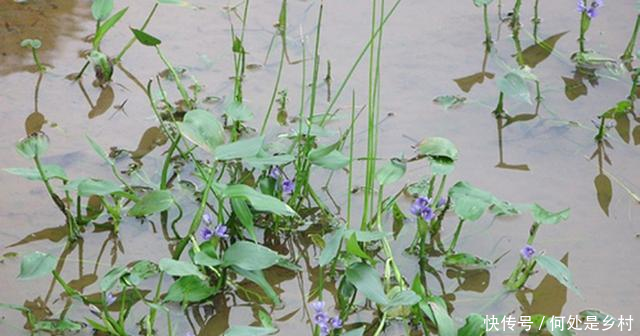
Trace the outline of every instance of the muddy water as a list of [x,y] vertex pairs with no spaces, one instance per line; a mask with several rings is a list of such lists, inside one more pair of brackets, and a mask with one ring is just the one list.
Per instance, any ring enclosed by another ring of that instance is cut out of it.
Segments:
[[[619,121],[619,132],[612,130],[606,154],[612,163],[590,158],[597,149],[591,120],[628,95],[631,83],[627,73],[617,76],[606,73],[595,79],[579,75],[567,57],[577,49],[578,19],[574,0],[541,1],[538,38],[558,40],[551,56],[534,48],[528,61],[541,81],[544,100],[536,107],[507,100],[506,107],[511,115],[521,115],[522,121],[500,128],[491,112],[499,100],[494,78],[504,72],[501,61],[514,66],[515,43],[507,24],[500,24],[495,4],[490,14],[497,55],[485,60],[481,12],[468,1],[403,1],[385,28],[382,70],[382,110],[385,117],[380,124],[380,156],[385,158],[412,153],[412,144],[426,136],[446,136],[458,146],[461,156],[451,180],[465,180],[514,203],[537,202],[549,209],[572,208],[570,221],[540,230],[536,246],[569,264],[584,299],[566,291],[557,281],[537,275],[528,282],[531,290],[516,296],[501,297],[501,282],[506,279],[526,238],[531,219],[526,215],[505,219],[485,218],[464,228],[459,249],[493,260],[508,252],[490,272],[470,273],[464,280],[449,272],[427,279],[434,293],[445,292],[455,308],[453,315],[460,318],[469,313],[570,315],[591,307],[613,314],[640,317],[638,267],[640,244],[639,205],[628,192],[640,193],[638,144],[640,140],[639,123],[631,118],[627,123]],[[2,168],[30,165],[13,151],[13,144],[27,132],[41,129],[51,137],[51,147],[43,161],[62,165],[72,177],[109,177],[110,173],[90,148],[83,135],[88,134],[104,147],[129,150],[135,159],[123,158],[118,163],[125,170],[130,163],[142,162],[148,183],[155,182],[163,142],[141,86],[164,68],[153,50],[135,44],[125,56],[109,88],[94,87],[89,74],[79,83],[65,77],[80,70],[94,26],[86,1],[27,1],[23,4],[5,0],[0,5],[0,115],[3,121],[0,135]],[[3,254],[39,250],[62,256],[59,268],[64,277],[86,293],[98,292],[97,279],[115,265],[146,258],[157,259],[170,255],[160,227],[133,220],[123,223],[120,238],[91,227],[80,245],[65,252],[64,221],[41,185],[3,173],[0,177],[0,244]],[[233,69],[228,16],[223,10],[226,1],[194,1],[186,8],[161,6],[148,29],[163,40],[162,49],[174,64],[185,68],[205,87],[202,95],[223,98],[231,94]],[[326,61],[331,61],[331,91],[326,84],[319,90],[321,97],[334,93],[369,36],[369,5],[366,1],[328,1],[322,26],[321,79],[327,75]],[[305,234],[282,237],[264,237],[274,249],[299,255],[303,274],[271,270],[268,275],[285,304],[281,307],[264,306],[274,317],[283,335],[312,333],[303,301],[317,281],[316,250]],[[257,305],[240,296],[227,295],[210,304],[191,308],[186,319],[177,310],[172,316],[179,336],[194,328],[201,335],[219,335],[230,325],[246,325],[256,321]],[[25,304],[43,318],[66,309],[62,290],[45,279],[30,282],[16,281],[20,258],[5,258],[0,266],[1,302]],[[588,46],[615,58],[625,49],[635,17],[633,0],[609,1],[590,28]],[[278,0],[251,2],[245,41],[249,64],[264,64],[280,8]],[[251,126],[258,128],[271,97],[280,48],[277,41],[265,64],[247,72],[244,95],[257,117]],[[292,62],[302,58],[300,31],[312,42],[318,3],[290,0],[287,49]],[[102,50],[114,56],[132,36],[127,26],[140,26],[154,1],[130,1],[127,16],[105,39]],[[288,90],[288,109],[292,115],[299,109],[301,63],[286,65],[281,87]],[[409,222],[393,245],[408,278],[417,270],[415,259],[402,253],[413,235]],[[51,68],[39,79],[28,52],[18,46],[23,38],[41,38],[40,59]],[[338,106],[348,110],[348,94],[355,89],[359,106],[366,102],[366,67],[360,66]],[[594,179],[603,171],[612,177],[611,203],[607,210],[599,205]],[[1,311],[0,334],[21,335],[24,318],[12,312]],[[434,96],[460,93],[470,102],[457,110],[445,111],[431,103]],[[524,3],[520,41],[523,49],[533,45],[532,4]],[[332,196],[338,204],[345,205],[344,176],[336,176]],[[423,163],[410,165],[408,180],[417,181],[429,172]],[[363,311],[350,318],[348,323],[369,322],[372,314]],[[358,150],[364,155],[365,133],[358,133]],[[83,308],[72,306],[70,316],[84,315]],[[451,217],[446,230],[450,236],[455,222]],[[268,134],[272,138],[287,127],[276,128]],[[388,334],[402,333],[402,328],[391,327]],[[505,0],[503,16],[513,4]],[[338,121],[331,126],[344,129],[344,124]],[[220,110],[219,103],[205,107]],[[326,108],[326,98],[318,104]]]

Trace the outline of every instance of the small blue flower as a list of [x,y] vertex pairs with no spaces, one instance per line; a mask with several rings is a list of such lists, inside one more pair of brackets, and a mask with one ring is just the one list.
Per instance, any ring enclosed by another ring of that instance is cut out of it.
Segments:
[[329,319],[329,317],[327,313],[323,311],[319,311],[321,312],[316,312],[313,317],[313,322],[318,325],[324,325],[328,323]]
[[585,1],[581,0],[578,0],[578,11],[581,13],[586,13],[589,18],[591,19],[595,18],[598,14],[598,9],[604,5],[604,0],[597,0],[591,1],[591,3],[587,5],[585,5]]
[[341,319],[337,316],[329,319],[329,323],[333,329],[338,329],[342,327],[343,325],[343,323]]
[[421,214],[424,208],[429,206],[431,204],[431,200],[428,197],[422,196],[416,199],[412,205],[410,211],[412,214],[417,216]]
[[426,223],[427,222],[431,221],[434,217],[435,219],[435,213],[432,208],[428,207],[424,207],[420,215]]
[[325,304],[323,301],[315,301],[310,304],[310,305],[312,309],[316,312],[321,312],[324,310]]
[[527,245],[523,247],[520,252],[521,256],[527,261],[530,261],[531,259],[535,254],[536,253],[535,249],[531,246],[529,245]]
[[105,302],[106,300],[106,305],[109,306],[113,304],[116,300],[116,298],[111,292],[107,292],[106,295]]
[[207,241],[214,237],[214,231],[210,229],[211,228],[204,226],[200,231],[200,235],[203,240]]
[[229,238],[228,231],[228,227],[224,225],[221,224],[217,226],[216,227],[213,232],[213,236],[223,239],[227,239]]
[[278,166],[273,166],[270,170],[269,172],[269,176],[274,179],[276,180],[280,178],[282,176],[282,172],[280,168]]
[[294,192],[295,188],[295,182],[291,180],[287,179],[285,179],[282,183],[282,189],[283,193],[287,194],[291,194]]
[[212,217],[209,213],[205,213],[202,217],[202,221],[207,224],[210,225],[212,222]]
[[320,331],[320,335],[323,336],[328,336],[331,331],[331,330],[330,326],[325,323],[326,324],[319,324]]
[[438,208],[444,206],[446,204],[447,200],[447,198],[445,197],[441,197],[438,202],[437,206]]

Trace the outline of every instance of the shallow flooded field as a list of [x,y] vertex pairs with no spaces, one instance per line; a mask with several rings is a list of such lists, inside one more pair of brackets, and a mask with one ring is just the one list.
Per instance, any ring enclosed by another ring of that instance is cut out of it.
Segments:
[[[3,0],[0,4],[0,99],[2,168],[30,168],[0,172],[0,335],[28,335],[32,332],[77,335],[336,335],[484,335],[486,317],[597,317],[601,331],[573,330],[578,335],[636,335],[640,322],[624,323],[624,318],[640,318],[640,174],[640,117],[636,111],[638,60],[620,60],[634,32],[640,9],[633,0],[589,1],[581,14],[574,0],[524,1],[514,15],[514,1],[462,1],[376,0],[326,1],[274,0],[117,1],[110,12],[87,1]],[[127,6],[126,12],[95,46],[95,32]],[[488,335],[537,335],[518,326],[513,330],[488,331]],[[492,43],[486,44],[483,6],[485,2]],[[611,314],[616,324],[605,332],[601,325]],[[50,183],[56,196],[51,196],[41,176]],[[572,330],[552,331],[553,335],[571,335]],[[579,53],[582,26],[585,50]],[[51,165],[42,172],[34,164]]]

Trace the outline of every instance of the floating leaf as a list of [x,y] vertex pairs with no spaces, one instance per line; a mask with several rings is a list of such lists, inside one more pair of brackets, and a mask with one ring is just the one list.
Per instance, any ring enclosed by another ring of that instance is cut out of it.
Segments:
[[444,260],[443,264],[448,267],[453,267],[460,268],[465,270],[480,269],[485,269],[491,266],[492,264],[490,261],[482,259],[482,258],[465,253],[455,253],[457,254],[447,255]]
[[222,125],[210,112],[203,110],[197,109],[188,112],[184,117],[183,122],[178,123],[178,126],[182,134],[189,140],[212,154],[215,149],[225,141],[224,132]]
[[[15,175],[20,176],[29,180],[38,181],[42,181],[39,171],[35,168],[6,168],[2,170]],[[57,165],[42,165],[43,172],[46,179],[52,179],[56,178],[64,181],[68,180],[67,176],[63,168]]]
[[459,107],[463,105],[466,101],[466,97],[459,96],[455,95],[445,95],[443,96],[439,96],[433,99],[434,103],[440,106],[445,110],[454,109]]
[[224,336],[263,336],[272,334],[278,331],[278,330],[274,328],[264,327],[240,326],[232,326],[224,332]]
[[385,185],[393,183],[397,181],[403,177],[406,171],[406,164],[402,159],[393,158],[384,166],[377,171],[376,175],[376,179],[380,185]]
[[142,44],[146,46],[156,46],[160,44],[161,40],[141,30],[130,28],[134,35],[137,40]]
[[239,122],[250,121],[253,117],[253,113],[249,109],[247,105],[241,102],[233,101],[226,106],[225,113],[228,117],[231,122],[241,121]]
[[538,265],[543,269],[550,275],[557,279],[563,285],[578,295],[581,296],[580,292],[574,284],[572,276],[568,268],[561,262],[551,257],[543,255],[541,255],[534,258]]
[[453,203],[453,208],[455,212],[461,219],[473,221],[478,220],[489,206],[495,203],[497,200],[492,194],[477,188],[464,181],[460,181],[450,188],[449,195]]
[[42,45],[41,41],[38,39],[25,39],[21,41],[20,46],[23,47],[28,47],[34,49],[39,49]]
[[238,241],[229,247],[225,252],[223,258],[223,264],[226,266],[236,266],[249,271],[260,270],[270,267],[276,264],[281,258],[277,253],[267,247],[246,241]]
[[223,191],[223,196],[226,198],[239,198],[248,200],[251,205],[258,211],[265,211],[284,216],[295,216],[296,212],[285,203],[276,198],[262,193],[244,184],[235,185],[227,186]]
[[172,284],[168,291],[168,292],[164,299],[165,301],[182,302],[198,302],[208,298],[215,294],[217,292],[215,288],[210,287],[207,280],[203,280],[197,276],[186,276],[182,277]]
[[498,88],[507,96],[520,100],[529,104],[531,104],[531,97],[529,89],[525,80],[519,73],[513,71],[506,74],[502,77],[498,79],[497,84]]
[[458,151],[454,144],[449,139],[438,137],[431,137],[425,139],[418,144],[418,153],[427,156],[430,162],[433,173],[443,175],[449,174],[454,169],[454,164],[458,157]]
[[533,204],[531,207],[531,212],[535,222],[541,224],[556,224],[560,222],[568,219],[570,214],[570,209],[568,208],[559,212],[554,213],[547,210],[543,208],[537,204]]
[[128,215],[136,217],[146,216],[151,214],[160,212],[168,210],[172,206],[174,201],[171,192],[167,190],[157,190],[148,193],[143,197],[129,210]]
[[214,159],[222,161],[236,159],[241,159],[249,157],[253,157],[258,154],[258,153],[262,147],[264,140],[264,136],[259,136],[249,139],[245,139],[230,143],[221,145],[215,149],[214,154]]
[[46,275],[50,274],[55,268],[57,260],[54,256],[44,253],[36,251],[28,254],[23,257],[21,262],[20,271],[18,277],[19,279],[28,280],[37,278]]
[[199,277],[202,279],[206,279],[206,276],[199,271],[198,267],[191,263],[183,261],[170,259],[168,258],[164,258],[159,261],[159,266],[162,271],[170,275],[182,277],[183,276],[191,276],[191,275]]
[[122,191],[122,187],[120,185],[108,180],[92,179],[84,179],[78,184],[77,189],[80,196],[86,197],[94,195],[100,196],[104,196],[112,194],[119,191]]
[[356,263],[349,266],[346,271],[346,279],[352,284],[368,299],[378,304],[386,305],[388,301],[386,297],[382,283],[378,274],[371,266],[363,263]]

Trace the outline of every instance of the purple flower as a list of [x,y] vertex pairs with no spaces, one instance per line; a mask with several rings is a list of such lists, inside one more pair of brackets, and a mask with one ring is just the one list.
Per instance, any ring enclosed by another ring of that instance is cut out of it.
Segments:
[[431,200],[428,197],[422,196],[416,199],[412,205],[410,211],[412,214],[417,216],[421,214],[424,208],[429,206],[431,204]]
[[329,317],[327,313],[323,311],[319,311],[321,312],[316,312],[313,317],[313,322],[318,325],[322,326],[327,324],[329,320]]
[[116,298],[111,292],[107,292],[106,295],[105,301],[107,306],[109,306],[113,304],[116,300]]
[[282,174],[282,173],[281,169],[277,166],[273,166],[270,170],[269,172],[269,176],[274,179],[279,179]]
[[441,197],[438,202],[437,206],[438,208],[444,206],[446,204],[447,200],[447,198],[445,197]]
[[586,13],[589,18],[591,19],[595,18],[598,14],[598,9],[604,5],[604,0],[597,0],[591,1],[590,5],[587,1],[587,5],[585,5],[585,1],[581,0],[578,0],[578,11],[581,13]]
[[435,216],[435,212],[431,208],[427,206],[428,207],[423,208],[423,209],[420,215],[426,223],[427,222],[431,221]]
[[211,239],[214,235],[214,231],[210,229],[211,228],[204,226],[200,231],[200,235],[202,239],[206,241]]
[[328,336],[331,331],[331,330],[330,326],[325,323],[326,324],[321,324],[319,325],[320,331],[320,335],[323,336]]
[[295,188],[295,182],[291,180],[287,179],[285,179],[282,183],[282,189],[283,193],[288,194],[292,194]]
[[323,301],[315,301],[310,304],[310,305],[312,309],[316,312],[321,312],[324,310],[325,304]]
[[343,323],[341,319],[337,316],[329,319],[329,323],[333,329],[338,329],[342,327]]
[[227,239],[229,238],[228,231],[228,227],[224,225],[220,224],[221,225],[216,226],[213,232],[213,235],[216,237],[223,239]]
[[212,217],[209,213],[205,213],[202,217],[202,221],[203,221],[207,224],[211,224],[212,222]]
[[527,261],[530,261],[531,259],[535,254],[536,253],[535,249],[531,246],[529,245],[527,245],[523,247],[520,252],[521,256]]

